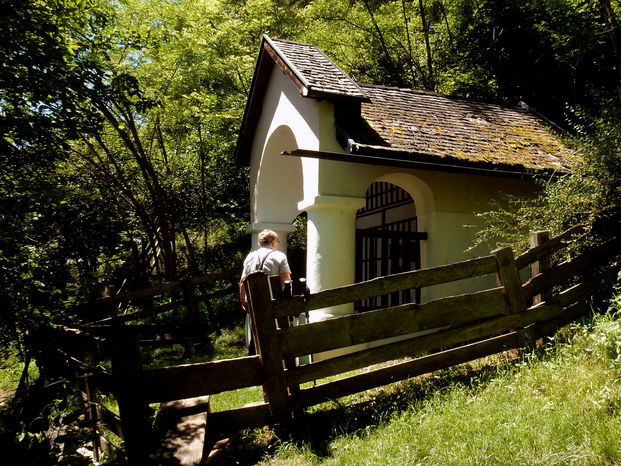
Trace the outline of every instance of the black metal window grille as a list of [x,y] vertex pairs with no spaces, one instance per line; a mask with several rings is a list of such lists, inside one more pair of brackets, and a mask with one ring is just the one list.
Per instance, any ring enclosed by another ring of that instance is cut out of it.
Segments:
[[[411,196],[404,190],[389,183],[378,182],[373,184],[368,191],[366,206],[358,212],[358,219],[373,214],[381,214],[381,224],[363,229],[358,229],[356,233],[356,281],[363,281],[387,275],[420,269],[420,240],[427,236],[417,232],[417,217],[410,217],[391,222],[386,222],[386,214],[388,210],[408,204],[414,204]],[[405,290],[398,293],[359,301],[355,305],[356,312],[362,312],[379,308],[413,302],[420,302],[420,290]]]

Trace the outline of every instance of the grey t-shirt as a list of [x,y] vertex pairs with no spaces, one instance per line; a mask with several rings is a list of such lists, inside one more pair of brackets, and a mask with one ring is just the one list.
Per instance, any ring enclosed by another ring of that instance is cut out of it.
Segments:
[[263,246],[258,249],[250,253],[246,258],[243,265],[243,275],[245,276],[253,272],[258,271],[261,264],[262,264],[262,269],[269,276],[278,275],[282,273],[291,273],[291,271],[285,254],[269,246]]

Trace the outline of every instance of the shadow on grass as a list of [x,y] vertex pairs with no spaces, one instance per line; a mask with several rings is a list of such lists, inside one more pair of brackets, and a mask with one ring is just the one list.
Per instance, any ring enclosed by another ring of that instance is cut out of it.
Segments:
[[475,393],[484,389],[500,373],[511,369],[518,356],[514,354],[478,366],[464,365],[382,387],[338,400],[329,401],[310,409],[287,426],[276,426],[273,430],[266,428],[246,431],[221,454],[221,464],[253,464],[273,458],[283,449],[290,450],[305,455],[311,463],[332,457],[331,442],[340,437],[362,437],[375,429],[388,423],[393,418],[407,411],[415,411],[422,408],[434,397],[453,388],[460,387]]

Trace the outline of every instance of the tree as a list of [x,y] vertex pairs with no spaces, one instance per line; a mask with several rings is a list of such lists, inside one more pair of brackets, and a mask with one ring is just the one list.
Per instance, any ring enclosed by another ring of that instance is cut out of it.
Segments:
[[323,49],[357,81],[430,90],[436,89],[434,50],[447,40],[450,31],[446,28],[441,15],[445,12],[441,3],[394,1],[373,2],[368,0],[360,2],[318,0],[311,3],[304,11],[305,24],[309,26],[302,32],[302,39]]
[[73,303],[159,281],[228,268],[239,260],[248,203],[246,173],[232,158],[262,33],[270,29],[280,36],[291,34],[296,20],[285,3],[257,0],[244,3],[194,0],[172,2],[128,0],[118,5],[92,0],[23,0],[11,5],[3,19],[4,43],[2,76],[2,180],[0,202],[3,206],[0,268],[4,276],[5,322],[12,337],[34,324],[72,318],[54,310]]
[[45,324],[57,316],[51,311],[71,294],[66,284],[72,280],[65,247],[67,238],[59,233],[70,226],[69,219],[78,210],[67,201],[67,187],[58,182],[57,164],[67,158],[71,143],[81,134],[98,131],[102,120],[88,103],[95,82],[105,76],[105,68],[92,59],[90,51],[101,46],[95,33],[106,25],[109,12],[107,6],[74,1],[42,2],[31,0],[19,0],[15,2],[3,2],[0,36],[2,40],[0,78],[0,202],[2,208],[0,218],[0,270],[2,278],[1,307],[2,343],[15,338],[28,327]]
[[282,5],[268,0],[258,0],[250,2],[187,1],[171,4],[158,1],[129,1],[118,17],[118,28],[134,40],[130,45],[112,50],[108,62],[115,63],[114,75],[131,77],[137,89],[128,108],[119,110],[115,101],[98,105],[106,119],[108,131],[94,142],[85,140],[86,146],[78,149],[81,158],[93,167],[93,175],[104,174],[109,181],[102,185],[115,186],[110,196],[127,205],[147,237],[140,241],[163,258],[162,268],[165,279],[189,273],[198,274],[215,267],[230,267],[230,259],[223,264],[222,245],[240,237],[247,213],[247,184],[245,171],[235,164],[232,155],[253,73],[254,63],[263,31],[269,28],[288,30],[296,18]]

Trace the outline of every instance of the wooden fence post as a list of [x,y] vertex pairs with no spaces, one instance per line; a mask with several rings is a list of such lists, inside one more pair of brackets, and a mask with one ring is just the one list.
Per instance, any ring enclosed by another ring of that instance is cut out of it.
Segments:
[[88,417],[93,435],[93,454],[94,460],[98,462],[100,458],[100,453],[102,449],[100,432],[99,433],[97,424],[99,420],[96,403],[97,402],[95,394],[95,390],[87,375],[84,381],[84,397],[88,407]]
[[[293,295],[293,282],[290,280],[285,281],[284,290],[281,286],[280,277],[277,275],[269,277],[270,281],[270,286],[273,300],[278,300],[291,298]],[[276,320],[278,329],[288,328],[292,325],[291,316],[287,316],[285,317],[281,317]],[[285,369],[289,370],[297,367],[296,358],[288,358],[283,361]],[[295,393],[300,391],[299,384],[287,385],[287,393],[290,394]],[[298,417],[302,415],[302,410],[298,410],[290,414],[294,417]]]
[[[188,313],[188,324],[194,324],[198,323],[198,308],[196,300],[193,286],[188,279],[182,282],[182,287],[184,298],[186,305]],[[186,348],[184,353],[188,356],[192,356],[196,353],[195,345],[193,341],[187,341],[185,344]]]
[[184,280],[182,284],[182,288],[188,312],[188,323],[196,323],[198,320],[198,309],[195,297],[193,286],[189,280]]
[[112,347],[111,359],[115,393],[117,399],[126,454],[130,464],[143,464],[148,455],[147,439],[150,439],[150,427],[147,421],[147,406],[140,394],[140,380],[141,364],[137,334],[125,326],[119,326],[115,331],[111,339]]
[[256,336],[255,346],[263,364],[265,377],[264,394],[269,404],[271,413],[276,422],[284,422],[292,418],[288,405],[288,394],[283,364],[277,332],[276,322],[273,310],[269,282],[264,272],[256,272],[249,275],[246,280],[247,289],[249,297],[250,311]]
[[[496,250],[492,253],[496,258],[498,269],[498,278],[505,290],[508,304],[509,312],[513,314],[525,311],[526,307],[522,291],[522,283],[514,256],[510,246]],[[522,351],[527,351],[534,346],[533,336],[534,326],[530,326],[521,328],[513,329],[516,333],[516,346]]]
[[[550,254],[544,256],[538,261],[531,263],[531,277],[534,277],[550,269]],[[534,231],[530,233],[530,249],[541,245],[550,240],[550,235],[549,231]],[[543,293],[536,295],[532,298],[532,304],[535,305],[551,297],[551,290],[548,290]]]
[[500,283],[504,288],[507,300],[509,312],[512,314],[521,312],[525,310],[521,281],[513,253],[510,247],[505,247],[493,251],[492,254],[496,259],[498,271],[498,279]]

